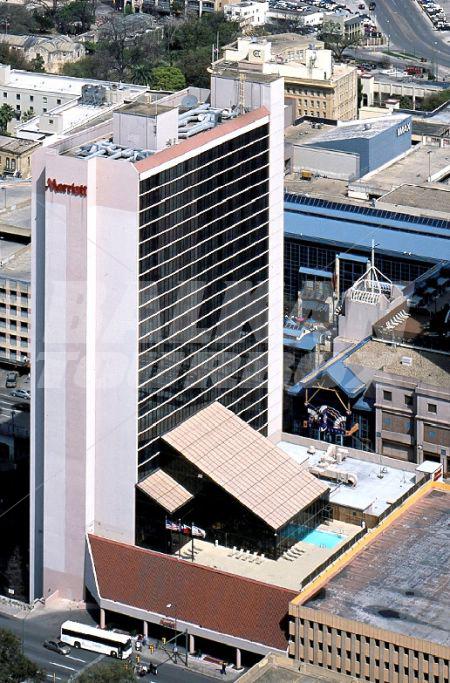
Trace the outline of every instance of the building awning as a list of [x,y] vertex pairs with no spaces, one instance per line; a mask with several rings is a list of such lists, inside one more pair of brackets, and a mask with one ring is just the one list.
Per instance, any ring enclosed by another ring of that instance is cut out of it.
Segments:
[[358,262],[363,263],[365,266],[370,258],[367,256],[363,256],[354,254],[347,252],[342,252],[337,255],[340,260],[344,260]]
[[[212,639],[219,634],[247,641],[251,651],[251,644],[261,644],[280,651],[286,650],[288,640],[288,604],[298,593],[287,589],[267,584],[182,560],[175,557],[95,536],[89,535],[88,540],[96,584],[95,589],[101,606],[110,603],[115,610],[129,614],[136,610],[141,610],[148,614],[148,620],[157,623],[176,619],[178,624],[194,625]],[[176,611],[168,609],[170,605],[176,606]],[[226,643],[224,636],[217,639]]]
[[193,495],[184,487],[176,481],[168,474],[159,468],[137,484],[138,488],[159,504],[170,513],[174,512],[192,499]]
[[310,275],[323,278],[330,279],[333,277],[333,272],[324,270],[306,267],[300,267],[299,269],[299,273],[302,274]]
[[350,398],[354,398],[363,391],[365,390],[366,386],[351,369],[344,365],[343,361],[338,361],[325,370],[325,374]]
[[312,475],[274,444],[221,404],[216,402],[202,410],[162,437],[162,441],[170,446],[208,477],[261,519],[274,530],[280,529],[297,514],[329,490],[328,486]]

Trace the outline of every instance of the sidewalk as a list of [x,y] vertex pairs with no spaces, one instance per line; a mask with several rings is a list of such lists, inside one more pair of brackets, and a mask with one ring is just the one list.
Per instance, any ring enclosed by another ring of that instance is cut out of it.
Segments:
[[[188,655],[188,663],[187,668],[198,673],[209,676],[228,683],[236,680],[246,671],[245,667],[238,671],[230,663],[226,668],[226,674],[221,674],[221,660],[216,661],[207,655],[196,656]],[[140,654],[140,659],[141,663],[147,663],[151,662],[160,666],[166,666],[166,663],[170,665],[186,668],[185,659],[185,649],[178,645],[178,655],[176,664],[169,657],[169,653],[161,648],[161,644],[157,640],[149,639],[149,644],[143,647],[141,652],[133,651],[133,657],[136,661],[136,656]],[[152,654],[150,650],[149,645],[153,645],[156,648]],[[171,655],[173,650],[172,646],[167,646]]]

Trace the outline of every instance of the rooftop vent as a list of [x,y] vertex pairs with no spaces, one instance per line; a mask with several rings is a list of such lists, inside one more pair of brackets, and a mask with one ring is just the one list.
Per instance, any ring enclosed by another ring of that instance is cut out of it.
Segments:
[[400,361],[402,365],[408,366],[412,366],[413,361],[411,356],[402,356]]

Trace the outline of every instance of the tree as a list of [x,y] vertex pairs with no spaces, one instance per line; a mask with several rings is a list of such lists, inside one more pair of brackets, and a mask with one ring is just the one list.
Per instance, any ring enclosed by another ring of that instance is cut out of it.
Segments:
[[26,111],[22,113],[21,120],[22,122],[26,122],[30,120],[36,116],[36,114],[29,109],[29,110]]
[[147,63],[139,63],[132,66],[131,71],[131,79],[132,83],[144,85],[149,85],[152,80],[152,70],[151,66]]
[[39,53],[30,63],[30,70],[37,72],[44,72],[45,70],[45,63],[43,58]]
[[323,25],[318,37],[325,42],[325,48],[331,50],[336,61],[342,61],[343,54],[346,49],[350,47],[355,47],[361,44],[362,40],[362,35],[358,33],[354,35],[346,34],[343,28],[338,24],[334,22],[325,22]]
[[7,130],[7,126],[10,121],[15,117],[15,113],[13,108],[7,104],[3,104],[0,108],[0,131],[3,135]]
[[175,66],[158,66],[160,67],[153,68],[151,74],[151,86],[155,89],[175,91],[183,89],[186,85],[185,77],[179,68]]
[[77,679],[78,683],[135,683],[136,679],[131,665],[125,662],[110,661],[108,662],[102,662],[96,665],[91,666],[80,675]]
[[0,629],[0,681],[7,681],[13,683],[22,683],[24,680],[36,682],[45,680],[45,673],[38,670],[37,666],[22,654],[20,640],[12,633],[5,629]]
[[63,33],[79,34],[88,31],[95,20],[95,8],[93,4],[84,0],[74,0],[58,9],[55,15],[55,22],[59,31]]
[[24,34],[33,33],[35,26],[35,20],[33,14],[24,7],[19,5],[11,5],[8,3],[1,3],[0,8],[0,27],[5,32],[13,34]]

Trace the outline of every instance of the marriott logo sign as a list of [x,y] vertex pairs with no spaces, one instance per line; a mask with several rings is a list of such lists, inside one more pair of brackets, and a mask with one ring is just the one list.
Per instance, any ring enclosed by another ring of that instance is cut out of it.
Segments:
[[59,183],[54,179],[47,179],[47,188],[52,192],[77,196],[83,197],[87,197],[87,186],[83,185],[67,184]]

